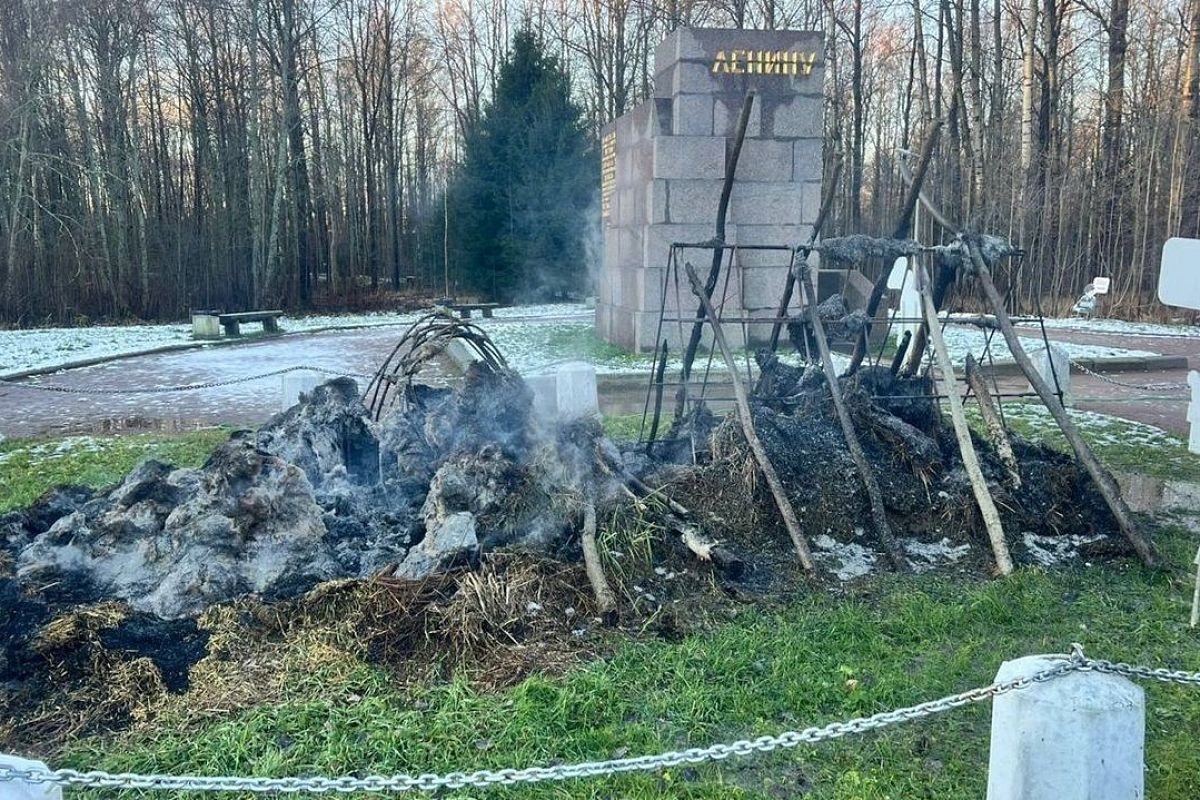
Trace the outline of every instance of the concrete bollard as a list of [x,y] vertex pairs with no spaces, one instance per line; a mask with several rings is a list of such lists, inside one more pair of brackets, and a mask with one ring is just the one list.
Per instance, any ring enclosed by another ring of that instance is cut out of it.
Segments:
[[1067,351],[1057,345],[1051,344],[1048,351],[1043,347],[1030,353],[1030,357],[1036,370],[1051,387],[1055,386],[1056,382],[1062,393],[1064,405],[1069,407],[1073,405],[1073,397],[1071,383],[1071,370],[1070,359]]
[[[62,792],[61,787],[42,783],[29,783],[14,781],[0,780],[0,800],[62,800]],[[30,760],[10,755],[0,754],[0,767],[24,771],[40,770],[45,771],[49,769],[43,762]]]
[[1187,419],[1190,425],[1189,432],[1189,451],[1196,454],[1200,454],[1200,372],[1192,370],[1188,375],[1188,384],[1191,390],[1191,398],[1187,412]]
[[[1144,800],[1144,744],[1145,710],[1143,689],[1123,677],[1088,671],[1073,672],[1033,686],[996,697],[993,702],[987,800]],[[1003,663],[996,677],[997,683],[1029,676],[1062,663],[1058,657],[1031,656]]]
[[318,373],[306,371],[285,372],[281,377],[281,411],[285,411],[300,402],[301,395],[310,393],[323,381]]
[[583,362],[570,362],[559,367],[557,371],[557,410],[559,419],[565,422],[581,417],[598,415],[598,393],[595,369],[593,365]]
[[221,337],[221,327],[219,323],[219,317],[214,314],[203,312],[197,312],[192,314],[193,334],[193,338],[204,339],[216,339]]
[[533,395],[532,411],[536,419],[544,421],[553,421],[557,416],[557,377],[554,373],[523,376]]

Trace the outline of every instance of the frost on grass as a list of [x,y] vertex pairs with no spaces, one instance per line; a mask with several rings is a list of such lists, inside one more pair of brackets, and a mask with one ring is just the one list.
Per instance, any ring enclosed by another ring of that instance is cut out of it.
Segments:
[[[1116,335],[1179,338],[1200,338],[1200,326],[1190,325],[1178,325],[1158,323],[1134,322],[1112,319],[1090,319],[1079,317],[1069,318],[1047,318],[1043,321],[1047,329],[1066,329]],[[1025,323],[1021,327],[1036,329],[1036,323]]]

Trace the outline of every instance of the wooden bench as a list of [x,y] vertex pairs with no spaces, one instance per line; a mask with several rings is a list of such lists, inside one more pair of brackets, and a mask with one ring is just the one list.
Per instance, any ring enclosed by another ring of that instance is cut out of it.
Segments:
[[466,319],[471,318],[472,311],[479,310],[484,318],[492,318],[494,309],[500,306],[498,303],[485,303],[463,304],[454,303],[448,306],[452,309],[458,311],[461,318]]

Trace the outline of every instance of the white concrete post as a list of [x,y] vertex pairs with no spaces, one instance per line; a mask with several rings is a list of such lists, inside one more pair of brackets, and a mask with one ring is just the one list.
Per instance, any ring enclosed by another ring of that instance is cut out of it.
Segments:
[[301,395],[311,393],[321,382],[321,377],[317,372],[297,371],[284,373],[281,377],[281,411],[285,411],[300,402]]
[[[1143,689],[1121,676],[1082,670],[996,697],[993,702],[987,800],[1144,800],[1144,740],[1145,710]],[[1030,676],[1062,663],[1057,657],[1031,656],[1003,663],[995,679],[999,682]]]
[[593,365],[583,362],[570,362],[559,367],[556,376],[556,402],[559,419],[565,422],[581,417],[598,415],[598,393],[595,369]]
[[[62,791],[60,787],[47,784],[0,780],[0,800],[62,800]],[[41,770],[47,772],[48,768],[43,762],[30,760],[10,755],[0,754],[0,767],[24,771]]]
[[1189,435],[1189,451],[1200,455],[1200,372],[1193,370],[1188,373],[1188,381],[1191,391],[1191,398],[1187,412],[1187,419],[1190,424]]
[[218,316],[213,314],[203,313],[194,313],[192,317],[193,331],[194,338],[209,339],[221,338],[221,329]]
[[1045,381],[1052,387],[1057,383],[1062,392],[1064,406],[1073,406],[1073,396],[1071,384],[1071,368],[1069,355],[1066,350],[1056,344],[1051,344],[1048,350],[1044,347],[1031,353],[1030,356],[1035,368]]

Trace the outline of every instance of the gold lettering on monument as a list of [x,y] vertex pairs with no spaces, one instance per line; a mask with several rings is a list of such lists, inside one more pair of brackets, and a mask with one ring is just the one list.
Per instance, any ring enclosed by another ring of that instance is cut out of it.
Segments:
[[602,219],[609,219],[611,200],[616,180],[616,133],[612,131],[602,137],[601,144],[601,209]]
[[796,76],[810,76],[816,63],[818,53],[779,50],[775,51],[733,49],[717,51],[710,68],[713,74],[750,74]]

